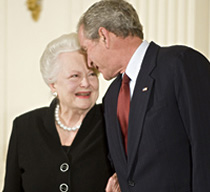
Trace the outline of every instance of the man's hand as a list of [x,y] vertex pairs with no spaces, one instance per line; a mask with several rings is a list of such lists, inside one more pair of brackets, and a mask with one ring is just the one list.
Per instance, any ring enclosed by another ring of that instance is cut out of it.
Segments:
[[108,192],[121,192],[118,180],[117,175],[115,172],[112,176],[112,177],[109,178],[105,191]]

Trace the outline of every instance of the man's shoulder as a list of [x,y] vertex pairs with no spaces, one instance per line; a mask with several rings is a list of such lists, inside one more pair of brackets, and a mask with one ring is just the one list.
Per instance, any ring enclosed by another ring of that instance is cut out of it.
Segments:
[[193,48],[186,45],[182,45],[178,44],[179,45],[172,45],[162,46],[158,46],[160,47],[159,50],[159,54],[160,56],[164,56],[165,58],[174,57],[182,57],[192,55],[205,57],[200,52]]

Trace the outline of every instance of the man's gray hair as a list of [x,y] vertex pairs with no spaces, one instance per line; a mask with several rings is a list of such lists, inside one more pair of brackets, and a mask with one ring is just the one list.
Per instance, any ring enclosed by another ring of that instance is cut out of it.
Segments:
[[98,2],[97,2],[90,7],[82,16],[79,21],[77,28],[79,30],[80,26],[84,26],[84,34],[86,38],[94,40],[99,38],[98,30],[101,26],[105,28],[116,35],[124,38],[130,35],[132,36],[136,36],[142,39],[143,39],[143,28],[139,20],[139,18],[133,6],[124,0],[102,0]]

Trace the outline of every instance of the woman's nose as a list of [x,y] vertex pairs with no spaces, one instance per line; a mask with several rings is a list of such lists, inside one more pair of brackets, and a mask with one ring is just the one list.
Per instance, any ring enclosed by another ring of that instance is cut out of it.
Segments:
[[89,84],[89,79],[86,77],[84,77],[81,82],[81,86],[84,87],[89,87],[90,83]]

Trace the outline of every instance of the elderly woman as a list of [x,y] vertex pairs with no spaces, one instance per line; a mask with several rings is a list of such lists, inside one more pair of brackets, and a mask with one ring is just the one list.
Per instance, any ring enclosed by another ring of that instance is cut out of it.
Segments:
[[72,34],[64,35],[49,43],[41,58],[41,72],[44,80],[56,97],[52,102],[49,107],[45,107],[31,111],[18,117],[14,120],[12,132],[8,151],[4,192],[81,192],[101,192],[105,190],[108,179],[113,173],[107,158],[107,151],[104,127],[103,114],[100,105],[95,105],[99,92],[99,85],[97,73],[86,67],[86,58],[80,53],[80,49],[76,34]]

